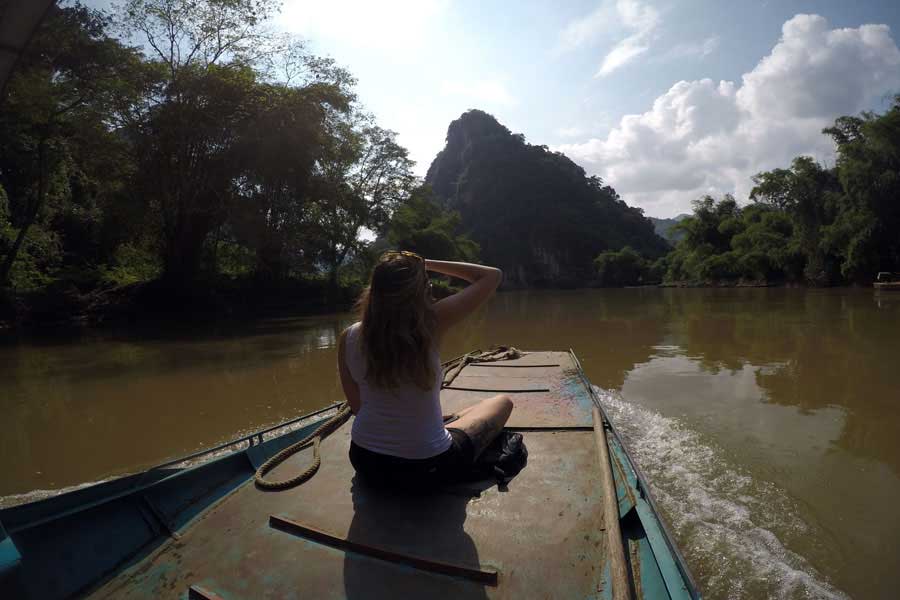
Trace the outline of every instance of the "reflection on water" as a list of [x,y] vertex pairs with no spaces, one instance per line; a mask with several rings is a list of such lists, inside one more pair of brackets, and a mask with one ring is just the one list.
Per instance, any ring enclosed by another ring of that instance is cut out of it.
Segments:
[[[686,523],[677,534],[710,597],[751,597],[767,594],[795,597],[839,595],[838,589],[860,598],[890,596],[900,585],[900,517],[895,509],[900,493],[900,421],[896,405],[900,396],[900,296],[877,295],[868,290],[632,290],[506,292],[444,341],[444,358],[496,344],[511,344],[524,349],[575,350],[593,382],[622,404],[617,418],[636,444],[655,451],[639,453],[673,523]],[[336,336],[353,318],[347,314],[273,321],[214,335],[178,332],[161,335],[95,335],[69,342],[18,342],[0,346],[0,407],[8,424],[0,441],[0,496],[76,484],[138,469],[333,402],[341,397],[334,364]],[[719,513],[688,510],[700,491],[708,503],[729,508]],[[698,469],[706,455],[722,469]],[[740,556],[742,539],[753,557]]]
[[335,374],[333,349],[339,332],[349,322],[344,316],[326,318],[285,320],[260,324],[252,329],[207,336],[172,334],[138,337],[93,336],[69,342],[22,343],[0,347],[1,409],[8,424],[0,441],[0,459],[5,476],[0,481],[0,495],[67,486],[149,466],[231,438],[241,433],[329,404],[341,398]]

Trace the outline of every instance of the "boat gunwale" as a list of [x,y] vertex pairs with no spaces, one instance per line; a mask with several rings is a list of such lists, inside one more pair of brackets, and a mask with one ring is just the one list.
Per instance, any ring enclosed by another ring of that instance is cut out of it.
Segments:
[[[144,470],[88,485],[79,489],[68,491],[32,501],[3,508],[0,513],[6,510],[13,510],[23,506],[52,502],[64,495],[94,489],[98,486],[110,484],[120,479],[131,477],[138,478],[137,482],[133,485],[90,502],[86,502],[16,527],[7,528],[7,533],[16,533],[52,522],[147,490],[187,474],[216,460],[227,458],[246,451],[251,447],[260,445],[265,441],[262,436],[282,428],[296,424],[334,409],[343,403],[337,402],[328,406],[262,429],[214,446],[148,468]],[[150,473],[212,454],[249,441],[248,448],[235,448],[233,452],[212,457],[210,461],[189,465],[166,476],[143,483],[140,482]],[[291,432],[283,432],[270,439],[274,440]],[[251,439],[259,437],[254,444]]]
[[640,486],[639,492],[652,510],[669,551],[674,557],[676,566],[688,585],[688,592],[691,597],[698,600],[701,598],[697,584],[686,562],[677,545],[674,541],[674,537],[656,503],[645,476],[629,451],[627,446],[616,429],[601,403],[593,386],[584,371],[580,362],[571,347],[568,352],[574,363],[579,376],[587,389],[593,402],[598,408],[612,435],[629,462],[631,467]]
[[[148,472],[168,467],[192,460],[227,448],[231,446],[246,442],[250,442],[251,446],[257,445],[263,442],[262,436],[275,430],[295,424],[304,420],[336,408],[342,404],[342,402],[335,402],[325,407],[287,420],[255,431],[245,435],[217,445],[156,465],[145,470],[142,472]],[[253,438],[260,438],[253,444]]]

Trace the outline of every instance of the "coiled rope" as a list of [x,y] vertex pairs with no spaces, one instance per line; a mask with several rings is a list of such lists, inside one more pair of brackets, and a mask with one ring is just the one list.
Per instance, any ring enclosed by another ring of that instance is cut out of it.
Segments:
[[[261,488],[269,490],[282,490],[296,486],[310,479],[317,471],[321,465],[320,452],[320,446],[321,440],[337,429],[347,421],[351,414],[349,403],[344,403],[339,407],[338,412],[301,440],[285,448],[270,458],[258,468],[254,476],[256,485]],[[313,446],[313,460],[310,466],[302,473],[292,478],[281,481],[273,481],[263,478],[267,473],[294,454],[307,447],[311,442]]]
[[500,361],[518,359],[525,353],[511,346],[497,346],[487,351],[476,350],[442,364],[445,370],[445,374],[442,383],[442,389],[450,386],[455,379],[464,368],[470,364]]

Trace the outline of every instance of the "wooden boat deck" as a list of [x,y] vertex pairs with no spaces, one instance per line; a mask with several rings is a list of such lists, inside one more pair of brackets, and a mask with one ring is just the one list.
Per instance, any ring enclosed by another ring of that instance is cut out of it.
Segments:
[[[93,598],[124,598],[203,597],[204,592],[224,598],[461,598],[592,597],[604,595],[608,573],[606,537],[591,413],[592,400],[568,352],[534,352],[512,361],[467,366],[441,395],[445,413],[455,411],[503,390],[512,397],[515,408],[507,427],[522,430],[529,453],[528,465],[503,491],[489,482],[460,485],[431,494],[415,496],[373,490],[358,482],[347,457],[351,420],[322,443],[322,468],[310,481],[289,491],[269,492],[258,490],[250,480],[180,529],[179,533],[89,594]],[[276,526],[280,518],[356,545],[354,551],[336,548],[289,527]],[[272,476],[284,479],[307,466],[311,450],[304,450],[277,469]],[[252,447],[246,453],[257,466],[265,457],[255,458]]]

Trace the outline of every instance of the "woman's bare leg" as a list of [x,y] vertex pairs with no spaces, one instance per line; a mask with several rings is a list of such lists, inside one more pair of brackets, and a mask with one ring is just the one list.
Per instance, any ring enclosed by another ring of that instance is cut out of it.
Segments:
[[458,418],[449,425],[462,430],[468,435],[475,448],[476,459],[500,432],[509,418],[513,408],[513,404],[509,396],[504,393],[484,400],[458,413]]
[[476,404],[463,409],[454,413],[444,414],[443,417],[444,422],[449,425],[450,423],[454,422],[464,415],[469,412],[473,409],[478,406],[477,402]]

